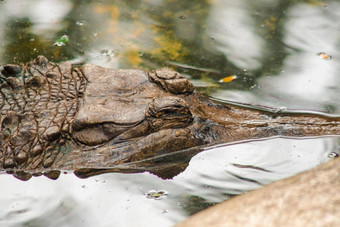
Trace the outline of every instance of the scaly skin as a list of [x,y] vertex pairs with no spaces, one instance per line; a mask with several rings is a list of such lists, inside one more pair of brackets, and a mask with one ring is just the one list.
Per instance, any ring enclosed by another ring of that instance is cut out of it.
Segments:
[[1,110],[0,121],[0,168],[13,174],[20,179],[27,180],[33,175],[44,174],[51,178],[58,178],[60,170],[73,170],[78,176],[85,177],[105,172],[139,172],[148,171],[165,178],[172,177],[183,170],[192,156],[201,151],[202,147],[242,140],[264,138],[274,136],[291,136],[296,137],[307,136],[340,135],[340,118],[310,114],[288,113],[276,113],[231,105],[220,105],[206,98],[195,90],[189,80],[182,75],[168,69],[161,69],[150,73],[140,70],[117,70],[86,64],[79,68],[74,68],[68,62],[58,65],[51,63],[44,57],[40,56],[35,60],[25,65],[7,65],[0,68],[0,106]]

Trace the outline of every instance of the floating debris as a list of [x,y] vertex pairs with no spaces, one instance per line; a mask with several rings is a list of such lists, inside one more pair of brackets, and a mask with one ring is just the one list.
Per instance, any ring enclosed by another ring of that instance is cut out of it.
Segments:
[[325,60],[329,60],[333,57],[323,52],[321,52],[317,54],[320,58]]
[[119,51],[117,50],[109,50],[103,49],[105,50],[101,50],[101,55],[105,57],[111,57],[109,58],[119,56]]
[[337,157],[340,155],[336,152],[332,152],[328,154],[327,157],[332,159]]
[[162,190],[156,191],[157,190],[152,190],[150,191],[145,194],[146,198],[151,199],[159,200],[165,198],[167,196],[167,192],[166,192]]
[[64,46],[68,43],[69,39],[70,38],[66,35],[63,35],[61,38],[57,39],[55,43],[54,44],[54,45],[59,47]]
[[237,77],[236,75],[232,75],[227,77],[221,79],[221,80],[218,81],[221,83],[227,83],[232,81],[238,78]]

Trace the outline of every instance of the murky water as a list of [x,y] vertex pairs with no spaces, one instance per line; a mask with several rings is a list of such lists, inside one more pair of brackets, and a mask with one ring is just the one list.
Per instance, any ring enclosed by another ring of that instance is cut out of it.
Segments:
[[[75,0],[5,0],[0,2],[0,64],[26,62],[39,55],[44,55],[55,62],[70,60],[77,64],[87,62],[114,68],[137,68],[152,69],[164,66],[169,66],[187,75],[199,90],[215,98],[285,109],[297,109],[340,114],[340,76],[340,23],[340,2],[336,0],[331,1],[305,0],[208,0],[191,1],[180,0],[89,1]],[[191,214],[230,197],[310,168],[335,156],[339,151],[339,137],[329,137],[299,140],[278,138],[262,141],[216,147],[203,152],[193,158],[188,168],[172,180],[162,180],[150,174],[107,174],[80,180],[71,173],[64,174],[56,181],[41,177],[22,182],[7,174],[0,174],[0,226],[170,226]],[[232,75],[238,76],[232,82],[219,83],[220,79]]]

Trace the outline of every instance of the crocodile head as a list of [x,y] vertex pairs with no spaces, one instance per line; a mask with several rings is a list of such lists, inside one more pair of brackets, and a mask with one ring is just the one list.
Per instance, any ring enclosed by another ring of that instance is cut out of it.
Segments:
[[[56,170],[75,170],[78,175],[87,176],[107,171],[130,172],[149,171],[165,177],[170,177],[183,170],[192,155],[199,151],[196,149],[185,152],[186,158],[182,155],[169,157],[170,154],[217,141],[219,127],[218,119],[222,112],[217,110],[217,105],[205,99],[194,90],[193,86],[185,76],[166,68],[149,72],[138,70],[116,70],[85,63],[81,68],[75,68],[68,62],[57,65],[50,62],[44,57],[39,58],[25,65],[7,65],[1,67],[0,105],[1,109],[0,122],[0,166],[7,171],[14,172],[19,178],[26,179],[31,175],[50,172],[49,176],[56,179]],[[176,167],[177,171],[165,174],[164,170]]]
[[[124,169],[139,168],[142,161],[144,166],[148,166],[147,170],[161,175],[159,169],[164,167],[164,165],[153,166],[151,170],[150,163],[146,164],[148,159],[213,142],[219,134],[215,132],[219,125],[209,120],[202,109],[202,102],[206,102],[196,94],[190,81],[184,76],[167,68],[160,69],[149,73],[141,70],[118,70],[105,68],[87,63],[80,70],[89,82],[83,98],[80,102],[72,127],[72,136],[74,140],[82,149],[87,151],[88,160],[92,160],[92,163],[80,163],[80,169],[87,171],[77,171],[77,175],[90,175],[103,170],[103,167],[115,167],[120,166],[120,170]],[[177,167],[178,171],[183,169]],[[209,102],[210,106],[215,105]]]
[[[182,98],[162,88],[156,84],[149,81],[153,78],[163,80],[165,87],[168,82],[164,79],[156,76],[164,74],[176,77],[169,81],[172,86],[169,89],[178,94],[184,94],[193,91],[193,87],[186,78],[169,70],[164,69],[153,74],[150,74],[150,80],[147,72],[139,70],[118,70],[108,69],[93,65],[85,65],[80,69],[89,81],[84,97],[79,106],[79,110],[75,118],[73,126],[73,138],[80,143],[85,145],[92,146],[104,144],[115,144],[144,137],[151,134],[159,133],[161,130],[173,128],[183,128],[191,124],[193,118],[188,105]],[[176,82],[180,87],[176,88]]]

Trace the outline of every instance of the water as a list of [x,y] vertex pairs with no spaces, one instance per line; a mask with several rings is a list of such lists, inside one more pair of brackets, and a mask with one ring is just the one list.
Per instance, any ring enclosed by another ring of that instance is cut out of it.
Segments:
[[[156,0],[112,1],[51,0],[13,1],[0,1],[0,64],[26,62],[39,55],[44,55],[54,62],[69,60],[76,64],[91,63],[113,68],[141,68],[150,70],[165,66],[169,66],[187,75],[199,90],[219,100],[227,100],[273,107],[277,109],[295,109],[340,114],[339,84],[340,34],[340,3],[336,0],[280,0],[269,1],[233,0],[166,1]],[[172,180],[162,180],[148,173],[134,174],[107,174],[81,180],[71,173],[63,174],[55,181],[42,177],[33,178],[27,182],[22,182],[7,174],[0,174],[0,226],[170,226],[196,212],[235,195],[260,187],[271,182],[297,173],[329,160],[339,153],[339,138],[333,137],[297,140],[280,138],[211,148],[194,157],[187,169]],[[233,75],[238,77],[227,83],[219,83],[221,79]]]
[[4,174],[0,175],[1,186],[0,191],[0,226],[126,226],[169,226],[183,219],[189,215],[232,196],[260,187],[275,180],[280,179],[310,168],[323,162],[330,160],[329,154],[339,151],[339,139],[330,137],[304,140],[276,139],[246,143],[233,146],[220,146],[201,153],[192,159],[188,168],[172,180],[162,180],[155,176],[147,173],[133,174],[106,174],[84,179],[77,178],[72,173],[62,174],[58,180],[54,181],[44,177],[37,177],[25,182],[19,181],[12,176]]

